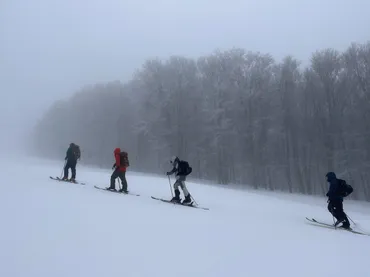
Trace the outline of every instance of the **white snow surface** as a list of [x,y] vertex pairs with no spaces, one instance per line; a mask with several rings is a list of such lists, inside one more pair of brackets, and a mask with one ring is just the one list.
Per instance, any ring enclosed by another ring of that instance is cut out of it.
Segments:
[[[86,186],[53,181],[48,176],[60,176],[63,162],[52,162],[43,160],[25,159],[14,161],[8,160],[2,163],[2,176],[0,188],[0,276],[7,277],[17,276],[32,277],[72,277],[77,276],[96,277],[172,276],[181,277],[260,277],[311,277],[370,276],[370,237],[358,235],[345,231],[312,226],[305,221],[306,216],[332,223],[332,217],[327,211],[325,198],[265,192],[235,190],[188,182],[188,188],[200,206],[209,207],[208,211],[155,201],[149,197],[171,198],[167,176],[162,178],[128,172],[127,177],[130,190],[142,196],[123,195],[95,189],[94,185],[108,187],[111,171],[77,166],[77,180],[86,182]],[[365,231],[370,232],[370,209],[367,203],[345,201],[345,211]]]

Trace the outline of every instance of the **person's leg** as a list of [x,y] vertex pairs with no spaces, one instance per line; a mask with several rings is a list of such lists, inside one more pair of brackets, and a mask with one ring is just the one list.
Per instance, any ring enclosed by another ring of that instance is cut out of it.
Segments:
[[112,190],[115,190],[115,181],[118,176],[119,176],[119,172],[117,168],[112,174],[110,180],[110,187],[106,189]]
[[188,204],[192,202],[191,200],[191,196],[186,186],[185,181],[186,180],[182,180],[181,182],[180,180],[180,185],[185,197],[184,201],[181,203],[185,204]]
[[127,185],[128,187],[126,177],[126,172],[119,172],[119,177],[121,181],[122,185],[122,189],[119,191],[124,192],[128,193],[127,192]]
[[329,201],[327,208],[330,213],[335,217],[334,212],[334,208],[333,201]]
[[71,167],[72,174],[71,181],[75,181],[76,177],[76,169],[77,161],[73,161],[75,162],[71,162],[70,169]]
[[71,168],[70,163],[70,161],[67,161],[64,168],[64,175],[62,179],[65,180],[69,179],[68,178],[68,175],[69,171],[68,173],[70,166]]
[[343,223],[342,227],[347,228],[349,228],[350,224],[350,223],[345,213],[344,212],[343,207],[343,203],[342,201],[338,201],[338,203],[336,205],[336,218],[338,218],[338,224],[341,223]]
[[174,185],[174,190],[175,196],[170,200],[175,202],[179,202],[181,201],[180,196],[179,186],[181,185],[181,182],[178,180],[177,179]]

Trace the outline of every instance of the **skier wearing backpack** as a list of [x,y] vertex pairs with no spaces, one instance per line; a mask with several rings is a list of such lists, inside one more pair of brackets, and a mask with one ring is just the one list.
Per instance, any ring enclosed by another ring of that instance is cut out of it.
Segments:
[[328,210],[337,220],[333,226],[337,226],[341,223],[343,223],[341,227],[348,229],[350,228],[350,223],[343,209],[343,198],[349,195],[353,190],[349,185],[347,185],[345,181],[337,178],[334,172],[328,172],[326,175],[327,181],[330,184],[329,189],[326,195],[328,198]]
[[77,160],[80,159],[81,154],[79,146],[73,143],[70,143],[70,145],[66,153],[66,158],[65,156],[66,163],[64,167],[64,175],[62,179],[63,180],[68,180],[68,177],[69,169],[71,169],[72,175],[70,180],[68,181],[75,182],[76,174],[76,170]]
[[173,168],[170,172],[166,172],[168,176],[173,174],[176,173],[176,181],[174,184],[174,189],[175,195],[171,200],[172,202],[176,202],[181,203],[179,187],[181,187],[182,190],[185,197],[184,202],[183,200],[182,204],[190,205],[192,203],[191,196],[188,190],[187,189],[185,182],[186,180],[186,176],[190,174],[192,172],[192,168],[189,166],[188,162],[180,160],[177,156],[173,156],[170,162],[173,166]]
[[120,178],[122,184],[122,188],[118,192],[128,193],[127,186],[126,174],[126,170],[129,165],[128,156],[127,152],[121,152],[121,148],[117,148],[114,150],[114,154],[115,162],[112,168],[113,169],[115,169],[111,176],[110,183],[110,187],[107,188],[107,190],[116,190],[115,187],[115,182],[116,178]]

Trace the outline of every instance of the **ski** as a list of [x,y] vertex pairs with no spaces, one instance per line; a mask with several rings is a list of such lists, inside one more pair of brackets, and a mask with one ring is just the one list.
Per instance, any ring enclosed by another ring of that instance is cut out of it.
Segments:
[[351,228],[350,229],[346,229],[341,227],[337,227],[332,224],[324,223],[325,222],[320,222],[313,218],[310,218],[312,219],[306,217],[307,220],[311,222],[319,225],[320,226],[328,228],[333,229],[345,230],[356,234],[370,236],[370,234],[368,234],[356,231]]
[[64,180],[58,177],[54,177],[50,176],[49,175],[50,179],[62,182],[71,183],[73,184],[86,185],[85,183],[77,182],[78,181],[73,182],[69,180]]
[[114,190],[109,190],[105,188],[97,187],[99,186],[94,186],[94,188],[106,191],[120,194],[127,195],[139,196],[141,195],[129,192],[128,193],[120,192],[116,190],[112,191]]
[[152,196],[151,197],[152,199],[160,201],[167,203],[173,204],[175,205],[179,205],[189,207],[200,209],[207,210],[209,210],[209,208],[202,207],[194,205],[193,204],[193,203],[190,205],[180,203],[171,201],[169,200],[159,198]]

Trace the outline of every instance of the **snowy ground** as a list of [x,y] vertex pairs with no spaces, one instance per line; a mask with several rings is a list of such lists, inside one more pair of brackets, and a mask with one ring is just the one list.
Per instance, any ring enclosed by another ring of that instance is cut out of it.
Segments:
[[[211,186],[188,183],[188,188],[200,205],[210,207],[208,211],[173,205],[153,200],[149,196],[171,198],[167,178],[156,178],[132,173],[128,174],[129,189],[142,195],[138,197],[121,195],[94,189],[92,185],[107,186],[111,171],[78,167],[78,179],[88,184],[83,186],[49,180],[49,176],[60,176],[62,163],[23,160],[2,162],[2,179],[0,187],[0,276],[70,277],[75,276],[98,277],[153,276],[164,277],[168,276],[231,277],[270,277],[274,276],[289,277],[311,277],[370,276],[370,271],[367,264],[370,257],[370,237],[362,236],[345,231],[334,230],[312,226],[306,223],[305,216],[311,216],[331,223],[332,219],[326,208],[325,198],[317,198],[267,193],[235,191]],[[354,221],[360,223],[363,230],[370,231],[370,209],[368,204],[346,203],[345,209]]]

